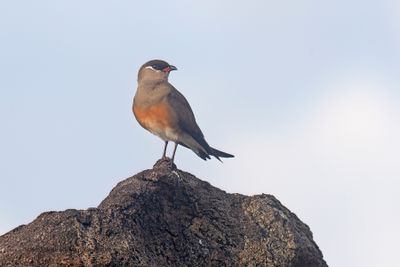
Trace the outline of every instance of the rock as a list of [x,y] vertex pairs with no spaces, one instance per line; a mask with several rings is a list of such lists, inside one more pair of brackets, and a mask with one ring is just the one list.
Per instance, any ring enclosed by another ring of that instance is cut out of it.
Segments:
[[85,210],[70,209],[62,212],[44,212],[30,224],[20,226],[0,237],[0,266],[303,266],[327,266],[308,226],[303,223],[274,197],[270,195],[245,196],[238,194],[229,194],[187,173],[177,169],[169,160],[159,160],[152,169],[144,171],[119,183],[101,203],[98,207]]

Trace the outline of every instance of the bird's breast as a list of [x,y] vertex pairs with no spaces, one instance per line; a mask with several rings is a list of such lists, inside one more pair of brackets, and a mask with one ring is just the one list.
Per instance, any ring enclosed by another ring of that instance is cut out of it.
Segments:
[[174,115],[171,110],[166,103],[160,103],[147,106],[133,106],[133,112],[137,120],[141,126],[149,131],[165,140],[169,140],[173,141],[177,139],[176,119]]

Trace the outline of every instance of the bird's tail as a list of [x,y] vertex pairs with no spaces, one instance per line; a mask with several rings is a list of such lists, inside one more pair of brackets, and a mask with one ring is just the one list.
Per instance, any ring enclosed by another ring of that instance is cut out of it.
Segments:
[[204,160],[211,159],[210,155],[211,156],[213,156],[222,162],[220,158],[220,157],[225,158],[230,158],[235,156],[225,152],[221,151],[211,147],[205,140],[203,136],[194,134],[191,135],[187,134],[189,135],[185,135],[181,142],[179,142],[179,144],[186,147],[190,149],[195,153],[201,158]]
[[230,158],[234,157],[234,155],[218,150],[214,148],[210,147],[211,153],[209,153],[220,161],[220,157],[225,158]]

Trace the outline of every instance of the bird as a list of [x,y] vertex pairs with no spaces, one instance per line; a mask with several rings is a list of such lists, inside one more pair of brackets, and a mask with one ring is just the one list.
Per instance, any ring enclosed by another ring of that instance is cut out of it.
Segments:
[[184,95],[177,90],[173,85],[169,83],[168,78],[171,71],[177,71],[176,67],[167,63],[166,61],[155,59],[147,62],[140,67],[137,78],[138,86],[133,101],[132,110],[135,117],[138,122],[142,127],[160,138],[165,142],[162,156],[162,160],[166,158],[168,142],[173,142],[175,143],[171,160],[173,164],[178,144],[191,150],[203,160],[211,159],[211,155],[220,161],[220,158],[230,158],[235,156],[219,150],[210,146],[205,139],[203,134],[196,121],[193,111]]

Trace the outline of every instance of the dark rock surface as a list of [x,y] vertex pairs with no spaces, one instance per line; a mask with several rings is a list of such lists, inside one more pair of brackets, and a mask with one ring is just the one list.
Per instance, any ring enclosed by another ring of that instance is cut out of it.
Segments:
[[308,226],[303,223],[274,197],[270,195],[245,196],[238,194],[229,194],[212,186],[188,173],[178,170],[168,160],[161,160],[150,170],[144,171],[119,183],[97,208],[85,210],[68,210],[60,212],[47,212],[42,214],[30,224],[21,226],[0,237],[0,266],[309,266],[327,266]]

